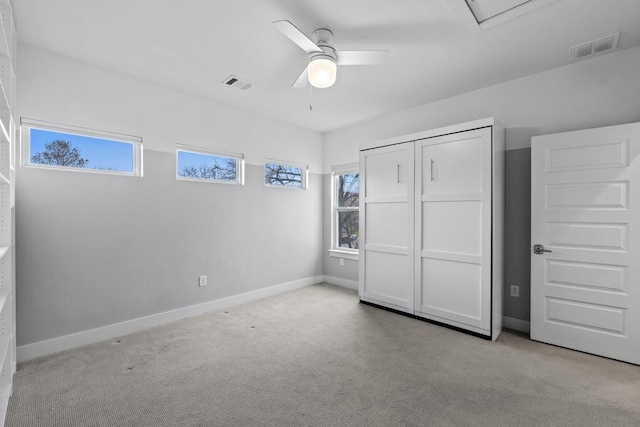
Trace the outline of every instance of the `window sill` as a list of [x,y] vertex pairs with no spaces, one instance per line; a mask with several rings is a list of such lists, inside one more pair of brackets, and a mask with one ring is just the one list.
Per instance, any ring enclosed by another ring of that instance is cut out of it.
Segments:
[[78,167],[52,166],[29,163],[25,163],[22,167],[29,168],[45,170],[54,171],[79,172],[86,173],[107,175],[118,176],[141,177],[143,176],[139,173],[135,172],[113,171],[107,170]]
[[243,185],[241,181],[235,180],[227,180],[219,179],[203,178],[187,177],[176,175],[176,180],[178,181],[201,182],[218,184],[233,185]]
[[359,253],[357,252],[344,251],[335,249],[330,249],[329,252],[330,257],[334,257],[347,259],[354,260],[359,260]]

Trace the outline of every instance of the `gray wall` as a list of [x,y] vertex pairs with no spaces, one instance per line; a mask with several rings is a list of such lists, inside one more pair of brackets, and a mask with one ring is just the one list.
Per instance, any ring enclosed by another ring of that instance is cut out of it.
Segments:
[[[505,166],[505,188],[504,271],[504,315],[510,317],[526,320],[530,319],[530,256],[531,192],[531,148],[506,151]],[[510,296],[510,285],[519,285],[520,294],[518,298]]]
[[[22,168],[17,170],[17,306],[18,346],[30,343],[291,281],[323,274],[319,242],[322,238],[322,175],[310,174],[310,190],[267,188],[263,185],[263,170],[261,166],[248,165],[245,186],[179,181],[175,180],[175,154],[145,150],[145,177],[140,178]],[[208,275],[207,287],[198,287],[198,275]]]

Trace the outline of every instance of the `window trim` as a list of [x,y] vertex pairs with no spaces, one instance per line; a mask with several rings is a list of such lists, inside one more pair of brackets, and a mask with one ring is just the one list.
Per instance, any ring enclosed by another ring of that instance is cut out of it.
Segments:
[[358,172],[359,174],[359,163],[355,162],[341,165],[332,166],[331,171],[331,178],[332,182],[331,189],[331,246],[328,253],[332,257],[344,258],[354,260],[359,260],[359,249],[352,249],[342,248],[337,245],[338,240],[338,216],[340,212],[347,212],[360,211],[359,207],[337,207],[338,185],[338,176]]
[[[263,166],[263,180],[265,187],[274,188],[284,188],[292,190],[308,190],[309,174],[309,169],[308,165],[301,164],[293,162],[284,161],[271,159],[264,159]],[[272,164],[289,167],[298,168],[302,170],[302,177],[301,187],[299,187],[280,185],[268,184],[264,178],[264,173],[266,169],[266,164]]]
[[[57,170],[123,176],[143,177],[143,142],[142,137],[75,126],[26,118],[22,117],[20,121],[20,166],[30,168],[50,170]],[[132,172],[114,171],[85,168],[43,165],[31,163],[30,136],[31,129],[37,129],[45,131],[57,132],[84,137],[104,139],[115,142],[128,143],[132,145]]]
[[[244,154],[211,149],[181,144],[176,144],[176,153],[175,157],[176,167],[175,174],[176,180],[182,181],[201,182],[232,185],[245,185],[245,163]],[[184,177],[179,175],[178,153],[180,151],[197,154],[209,155],[222,157],[233,158],[237,160],[236,176],[236,180],[232,181],[202,178]]]

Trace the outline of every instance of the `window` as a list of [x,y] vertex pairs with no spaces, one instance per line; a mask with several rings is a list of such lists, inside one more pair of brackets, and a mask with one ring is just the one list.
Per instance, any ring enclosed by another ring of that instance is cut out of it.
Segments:
[[306,189],[308,181],[308,167],[305,165],[299,165],[284,163],[276,161],[266,160],[265,163],[265,185],[270,186],[275,186],[293,188]]
[[142,139],[138,137],[65,125],[22,119],[22,166],[69,170],[138,176],[142,176]]
[[226,153],[179,145],[177,149],[176,164],[176,175],[177,179],[203,181],[244,185],[244,156],[240,154]]
[[357,259],[357,255],[359,250],[359,180],[358,163],[343,165],[334,167],[332,173],[334,184],[332,202],[332,247],[329,255],[352,259]]

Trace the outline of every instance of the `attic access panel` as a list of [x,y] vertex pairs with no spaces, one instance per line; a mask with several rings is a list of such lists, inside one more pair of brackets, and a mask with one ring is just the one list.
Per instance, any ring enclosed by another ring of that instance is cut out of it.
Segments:
[[531,2],[531,0],[465,0],[473,13],[476,19],[479,24],[489,19],[506,12],[525,3]]
[[471,11],[477,23],[481,29],[486,29],[529,12],[556,0],[464,0]]

